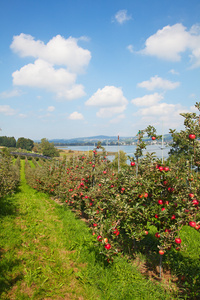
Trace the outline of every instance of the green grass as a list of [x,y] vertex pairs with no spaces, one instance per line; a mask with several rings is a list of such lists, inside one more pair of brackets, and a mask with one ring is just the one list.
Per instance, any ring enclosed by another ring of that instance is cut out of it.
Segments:
[[92,300],[96,299],[113,300],[145,299],[150,300],[178,299],[165,291],[160,282],[155,283],[143,277],[134,265],[127,262],[125,258],[119,256],[113,264],[107,265],[102,261],[93,242],[93,237],[90,230],[82,220],[77,219],[69,209],[63,206],[58,205],[45,194],[37,192],[26,184],[24,172],[24,161],[22,161],[21,178],[21,183],[18,192],[14,195],[0,200],[0,224],[1,228],[0,235],[0,299],[4,300],[15,299],[19,300],[28,299],[85,299]]

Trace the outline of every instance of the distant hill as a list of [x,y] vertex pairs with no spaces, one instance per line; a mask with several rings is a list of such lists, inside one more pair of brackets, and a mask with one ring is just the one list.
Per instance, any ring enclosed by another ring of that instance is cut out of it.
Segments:
[[[96,144],[100,141],[103,146],[108,145],[113,145],[118,144],[118,136],[111,136],[99,135],[97,136],[86,137],[67,139],[53,139],[49,140],[50,143],[54,143],[55,146],[59,146],[76,145],[92,145]],[[122,144],[131,144],[137,142],[138,138],[137,136],[133,137],[120,137],[119,135],[119,143]],[[165,142],[166,141],[168,142],[172,139],[170,134],[165,134],[163,137]],[[151,141],[151,138],[145,137],[144,136],[144,140],[147,141]]]

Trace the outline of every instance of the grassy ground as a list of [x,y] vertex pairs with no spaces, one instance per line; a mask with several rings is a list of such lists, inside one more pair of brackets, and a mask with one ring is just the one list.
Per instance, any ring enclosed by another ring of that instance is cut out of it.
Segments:
[[62,299],[83,299],[92,300],[96,299],[123,300],[142,299],[151,300],[178,299],[178,297],[173,296],[166,292],[160,283],[154,283],[143,277],[136,267],[130,264],[123,258],[119,257],[116,263],[109,265],[105,265],[99,257],[93,243],[93,237],[89,229],[82,220],[77,219],[72,212],[63,206],[57,204],[46,195],[35,191],[26,184],[22,166],[21,175],[21,184],[17,193],[14,195],[0,200],[0,224],[1,228],[0,235],[0,299],[5,300],[18,299],[16,300],[35,299],[53,300]]

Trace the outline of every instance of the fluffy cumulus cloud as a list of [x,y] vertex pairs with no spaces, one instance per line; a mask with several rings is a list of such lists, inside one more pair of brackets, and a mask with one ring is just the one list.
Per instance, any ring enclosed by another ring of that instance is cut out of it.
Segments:
[[150,80],[141,82],[142,83],[138,83],[138,87],[144,88],[151,91],[156,89],[171,90],[176,88],[181,84],[178,82],[172,82],[170,81],[157,76],[153,76],[155,77],[151,77]]
[[26,86],[38,88],[42,88],[55,93],[58,98],[65,98],[69,100],[72,100],[85,95],[84,88],[82,85],[78,85],[74,82],[76,82],[76,74],[70,72],[63,68],[55,69],[50,63],[40,59],[38,59],[32,64],[28,64],[23,67],[18,71],[13,72],[12,77],[13,75],[13,81],[14,85],[22,86]]
[[122,24],[127,21],[131,19],[131,16],[127,14],[127,10],[123,9],[125,10],[120,10],[116,13],[115,18],[116,21],[120,24]]
[[145,95],[145,96],[132,99],[131,102],[132,103],[137,106],[148,106],[148,107],[153,105],[157,105],[157,103],[161,101],[164,98],[163,95],[157,93],[153,93],[155,94]]
[[16,112],[14,109],[13,109],[8,105],[0,105],[0,113],[5,114],[3,115],[11,116],[17,113]]
[[195,25],[189,30],[180,23],[171,26],[169,25],[164,27],[148,38],[145,43],[145,48],[139,52],[143,54],[148,55],[155,56],[161,59],[172,61],[181,61],[181,54],[186,51],[190,51],[190,57],[193,67],[200,67],[200,27],[197,25]]
[[42,41],[38,40],[36,41],[31,35],[23,34],[23,33],[17,36],[14,36],[13,41],[10,47],[14,52],[19,54],[22,57],[33,57],[37,59],[41,59],[46,61],[54,65],[65,65],[70,71],[74,72],[78,72],[82,71],[84,67],[88,65],[91,58],[91,54],[89,50],[84,49],[78,46],[78,39],[70,37],[67,39],[59,35],[55,36],[45,45]]
[[58,35],[54,37],[46,44],[39,40],[35,40],[31,35],[21,34],[14,37],[11,45],[11,49],[22,57],[31,57],[35,58],[35,62],[26,65],[12,74],[14,84],[20,86],[27,86],[31,87],[42,88],[55,93],[58,98],[64,98],[70,100],[85,96],[84,87],[80,84],[76,84],[77,77],[89,64],[91,57],[91,52],[78,46],[78,39],[73,38],[71,37],[67,39]]
[[69,119],[72,120],[83,120],[84,118],[82,114],[76,111],[74,112],[69,115]]
[[140,116],[141,121],[141,125],[144,127],[150,124],[154,126],[159,126],[163,125],[167,128],[177,128],[181,126],[183,121],[181,115],[180,117],[180,113],[185,112],[187,112],[187,110],[183,108],[180,104],[171,104],[163,102],[161,101],[164,99],[163,95],[156,93],[150,95],[146,95],[142,97],[133,99],[131,103],[139,108],[136,113],[133,114],[136,116]]
[[102,89],[98,89],[96,93],[84,103],[88,106],[91,106],[100,107],[99,112],[98,110],[97,115],[98,117],[107,118],[112,117],[113,115],[122,113],[125,110],[128,103],[128,100],[124,97],[122,89],[114,86],[106,86]]

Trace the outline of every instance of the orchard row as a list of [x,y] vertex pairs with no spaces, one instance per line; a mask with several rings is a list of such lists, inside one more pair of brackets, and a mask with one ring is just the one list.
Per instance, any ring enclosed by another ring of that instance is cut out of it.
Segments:
[[5,196],[9,194],[11,194],[15,192],[17,187],[19,183],[20,175],[20,161],[19,157],[13,164],[13,161],[11,157],[5,154],[3,153],[5,152],[0,152],[0,198]]
[[107,161],[106,157],[98,154],[98,149],[93,150],[93,157],[88,157],[82,156],[67,162],[63,160],[62,162],[54,161],[39,164],[35,161],[35,166],[32,168],[27,160],[26,165],[26,178],[28,183],[36,190],[48,193],[53,197],[69,205],[77,214],[85,217],[89,225],[99,247],[101,253],[109,260],[113,259],[116,254],[128,249],[132,249],[135,241],[141,241],[149,232],[149,227],[153,225],[157,231],[155,235],[160,255],[167,253],[172,249],[176,251],[181,250],[182,243],[179,233],[182,226],[187,225],[193,227],[195,231],[200,229],[200,219],[199,208],[200,190],[199,175],[191,170],[189,162],[180,159],[176,164],[166,162],[162,164],[149,154],[141,159],[139,165],[135,162],[118,172],[112,169],[112,165]]

